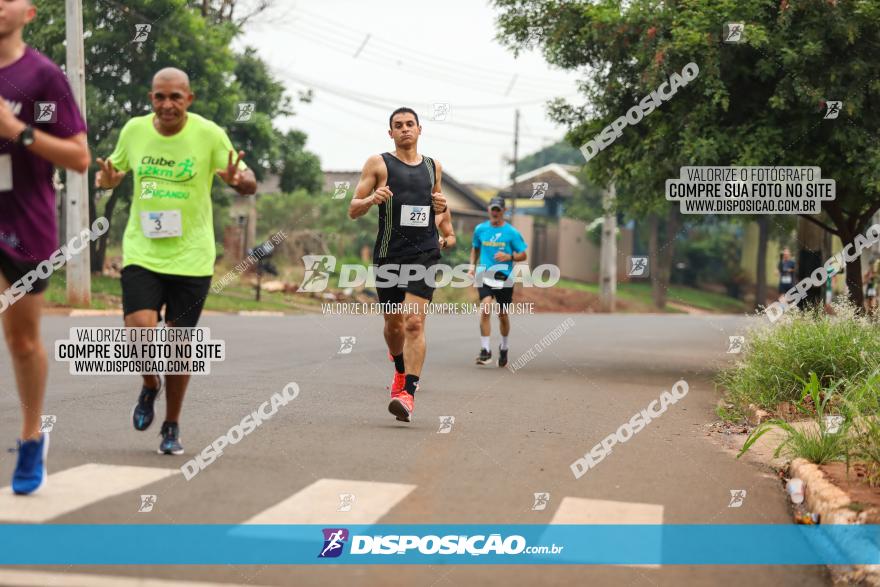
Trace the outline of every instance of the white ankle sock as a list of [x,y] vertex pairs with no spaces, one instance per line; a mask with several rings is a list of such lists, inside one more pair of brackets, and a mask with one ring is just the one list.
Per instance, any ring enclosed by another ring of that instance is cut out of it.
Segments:
[[508,350],[508,337],[506,336],[502,336],[501,339],[501,347],[500,345],[501,350]]
[[482,336],[480,337],[481,341],[481,348],[486,350],[490,350],[490,336]]

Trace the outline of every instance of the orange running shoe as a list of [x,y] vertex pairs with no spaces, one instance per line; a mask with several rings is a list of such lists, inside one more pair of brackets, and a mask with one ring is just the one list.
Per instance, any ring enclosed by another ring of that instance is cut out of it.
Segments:
[[392,399],[396,397],[399,393],[405,390],[405,385],[406,377],[405,373],[399,373],[395,371],[391,386],[391,395]]
[[388,407],[389,412],[396,416],[397,420],[405,422],[410,422],[412,413],[414,410],[414,397],[404,390],[401,390],[395,397],[394,395]]

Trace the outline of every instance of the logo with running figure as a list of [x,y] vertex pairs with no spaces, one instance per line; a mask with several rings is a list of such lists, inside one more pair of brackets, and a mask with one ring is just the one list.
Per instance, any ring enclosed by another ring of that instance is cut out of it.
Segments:
[[153,494],[149,495],[145,494],[140,496],[141,500],[141,503],[138,509],[138,513],[148,513],[152,511],[155,504],[157,500],[157,496]]
[[35,109],[35,123],[55,123],[57,120],[57,106],[56,102],[36,102],[34,107]]
[[236,122],[251,122],[256,106],[255,102],[241,102],[237,104],[237,109]]
[[336,354],[351,354],[352,351],[357,340],[355,336],[344,336],[340,338],[340,348]]
[[347,512],[351,511],[354,504],[356,498],[354,494],[348,493],[339,494],[340,503],[337,509],[338,512]]
[[845,421],[845,417],[841,415],[827,415],[824,419],[827,433],[832,434],[836,434],[840,431],[841,425],[843,425]]
[[745,337],[741,335],[735,335],[733,336],[729,336],[729,345],[727,353],[732,354],[737,354],[741,353],[744,347],[744,341]]
[[648,257],[642,257],[634,256],[630,258],[630,266],[628,275],[632,277],[648,277]]
[[450,103],[433,103],[432,113],[429,120],[436,121],[446,121],[450,113]]
[[747,490],[743,489],[731,489],[730,494],[731,498],[729,503],[728,508],[737,508],[742,507],[747,494]]
[[324,538],[323,547],[317,558],[335,558],[340,556],[343,551],[345,542],[349,539],[349,530],[344,528],[326,528],[322,530]]
[[151,24],[135,24],[135,35],[131,42],[132,43],[136,43],[139,45],[143,43],[148,40],[149,35],[151,31]]
[[455,420],[455,416],[439,416],[440,426],[437,433],[442,434],[447,434],[451,432],[453,428]]
[[842,108],[842,101],[825,101],[826,111],[823,119],[834,119],[838,118]]
[[726,23],[723,28],[723,41],[726,43],[743,43],[744,23]]
[[333,199],[343,199],[347,197],[350,187],[350,181],[335,181],[334,183],[335,189]]
[[41,415],[41,421],[40,432],[52,432],[54,425],[57,421],[57,417],[54,415]]
[[336,257],[328,255],[304,255],[303,260],[305,271],[303,279],[297,292],[320,292],[326,289],[329,281],[330,274],[334,271],[336,263]]
[[532,195],[530,199],[535,200],[543,200],[549,188],[549,182],[533,182],[533,191]]
[[[193,179],[198,174],[195,168],[198,163],[194,156],[190,156],[180,161],[172,159],[167,159],[163,156],[145,155],[138,164],[137,174],[145,180],[161,180],[174,183],[185,183]],[[164,195],[155,192],[154,197],[179,197],[175,195]]]
[[543,35],[543,27],[537,26],[531,26],[527,28],[527,35],[525,43],[525,47],[530,49],[535,47],[540,41]]
[[547,492],[535,492],[534,495],[534,501],[531,509],[534,511],[540,511],[545,510],[548,504],[550,499],[550,494]]
[[155,181],[142,181],[141,186],[141,199],[152,199],[155,192],[158,188],[158,183]]

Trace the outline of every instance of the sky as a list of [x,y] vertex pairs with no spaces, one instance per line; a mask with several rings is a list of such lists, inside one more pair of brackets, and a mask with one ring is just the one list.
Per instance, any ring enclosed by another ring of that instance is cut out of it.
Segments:
[[508,182],[513,167],[504,160],[512,158],[515,109],[520,108],[520,158],[562,138],[566,129],[552,122],[546,114],[546,102],[556,96],[577,100],[576,73],[551,68],[534,48],[516,57],[496,41],[495,9],[482,0],[276,0],[274,7],[248,23],[238,45],[254,47],[293,96],[307,88],[315,90],[312,103],[295,102],[295,116],[275,120],[281,129],[296,128],[308,133],[307,149],[319,155],[324,170],[359,170],[370,155],[394,149],[387,132],[389,114],[398,106],[409,106],[418,112],[423,129],[418,150],[441,161],[445,171],[459,181],[500,185]]

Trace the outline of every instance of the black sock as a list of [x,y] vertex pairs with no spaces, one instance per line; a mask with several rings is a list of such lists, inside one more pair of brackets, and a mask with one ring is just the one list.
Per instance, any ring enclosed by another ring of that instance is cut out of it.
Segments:
[[419,380],[418,376],[406,374],[405,388],[406,392],[414,396]]
[[405,373],[405,370],[403,353],[395,356],[393,354],[392,356],[395,366],[397,373]]

